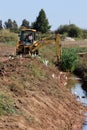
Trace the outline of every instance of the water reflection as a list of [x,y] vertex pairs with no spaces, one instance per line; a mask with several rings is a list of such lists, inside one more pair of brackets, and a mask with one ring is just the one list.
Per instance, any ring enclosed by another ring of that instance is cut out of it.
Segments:
[[[83,105],[87,106],[87,82],[83,83],[83,84],[80,82],[79,82],[75,84],[71,89],[72,94],[75,94],[77,98],[77,100],[81,102]],[[85,118],[86,116],[85,121],[86,122],[84,122],[82,130],[87,130],[87,113],[85,113]]]
[[[77,98],[77,100],[84,104],[86,107],[87,105],[87,91],[85,91],[85,88],[87,90],[87,89],[83,84],[79,82],[80,83],[76,83],[75,86],[74,85],[71,89],[72,94],[75,94]],[[84,88],[84,89],[83,90],[83,88]]]

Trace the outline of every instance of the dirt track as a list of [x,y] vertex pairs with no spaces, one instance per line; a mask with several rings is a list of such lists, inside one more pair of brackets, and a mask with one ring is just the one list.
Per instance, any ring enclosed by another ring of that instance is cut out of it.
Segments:
[[61,80],[60,79],[60,71],[54,66],[47,65],[49,66],[47,66],[42,63],[39,58],[22,58],[16,57],[18,58],[9,59],[9,54],[13,54],[15,49],[14,47],[9,47],[2,44],[0,46],[0,76],[0,93],[2,93],[8,97],[13,100],[14,104],[13,105],[17,112],[15,113],[10,114],[6,113],[6,114],[1,116],[0,119],[0,130],[80,130],[82,124],[83,118],[83,113],[85,109],[82,105],[75,100],[75,98],[64,85],[66,81],[65,75],[66,77],[67,73],[62,73]]

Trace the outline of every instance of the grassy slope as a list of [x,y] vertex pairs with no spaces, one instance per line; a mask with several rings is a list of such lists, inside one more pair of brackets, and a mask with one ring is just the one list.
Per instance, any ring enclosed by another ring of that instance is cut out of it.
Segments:
[[[63,85],[63,83],[65,79],[62,78],[62,84],[58,78],[59,72],[55,67],[51,68],[46,66],[43,64],[37,59],[29,60],[31,59],[20,59],[22,60],[17,59],[16,60],[7,62],[5,62],[4,67],[4,76],[1,77],[1,93],[2,91],[4,96],[5,92],[7,96],[11,98],[14,103],[12,107],[9,104],[9,109],[14,112],[16,109],[16,113],[20,113],[17,115],[21,115],[24,119],[22,120],[26,120],[27,124],[28,125],[32,127],[32,129],[38,130],[39,129],[45,129],[49,130],[53,129],[55,130],[58,128],[63,130],[64,128],[68,129],[73,128],[77,120],[79,122],[82,116],[83,107],[78,103],[75,100],[75,99],[70,93]],[[55,74],[56,78],[52,78],[52,74]],[[9,114],[7,110],[6,110],[8,114]],[[9,128],[10,130],[10,125]]]
[[[5,130],[10,130],[14,129],[18,130],[22,129],[33,130],[45,130],[43,129],[50,130],[71,130],[69,129],[75,130],[79,129],[80,130],[80,125],[83,118],[82,114],[84,110],[84,108],[81,104],[76,102],[75,98],[64,85],[65,79],[63,74],[60,81],[60,78],[59,80],[60,72],[53,64],[55,57],[55,53],[51,53],[50,49],[46,48],[48,49],[44,52],[44,47],[40,52],[41,58],[17,58],[8,60],[0,63],[0,98],[2,106],[0,122],[1,124],[0,128]],[[49,59],[50,63],[47,66],[43,64],[43,60],[46,56],[46,59]],[[5,102],[6,106],[3,107],[3,106]],[[53,49],[51,46],[48,47]],[[11,49],[9,48],[9,46],[7,50]],[[43,51],[43,55],[42,57],[42,53]]]

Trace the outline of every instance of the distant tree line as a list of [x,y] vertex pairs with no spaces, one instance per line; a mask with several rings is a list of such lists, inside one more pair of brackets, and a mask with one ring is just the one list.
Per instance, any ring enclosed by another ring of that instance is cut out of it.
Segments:
[[62,35],[63,37],[67,37],[80,38],[85,38],[83,39],[87,38],[87,30],[86,29],[82,29],[78,27],[74,24],[69,24],[71,25],[60,25],[60,26],[56,31],[56,33],[58,33]]
[[12,32],[18,33],[22,25],[23,26],[24,26],[28,28],[32,28],[37,30],[38,31],[42,33],[46,33],[49,32],[49,31],[51,27],[49,24],[47,17],[46,19],[46,14],[44,10],[42,8],[39,13],[38,17],[37,17],[35,22],[31,23],[31,26],[30,23],[28,20],[24,19],[23,18],[22,23],[19,28],[18,25],[16,21],[14,19],[13,21],[10,19],[9,19],[6,21],[5,22],[3,26],[2,24],[2,20],[0,20],[0,30],[4,29],[2,28],[8,29]]
[[[32,28],[37,30],[38,32],[43,33],[48,33],[50,31],[51,27],[49,24],[49,22],[46,16],[46,14],[44,10],[42,9],[41,9],[38,15],[39,16],[37,16],[35,21],[31,23],[31,26],[30,23],[28,20],[24,19],[23,19],[21,24],[19,27],[16,21],[14,19],[13,21],[10,19],[9,19],[6,21],[5,22],[3,26],[2,24],[2,20],[0,20],[0,30],[4,29],[2,28],[10,30],[12,32],[18,33],[19,32],[21,27],[24,26],[28,28]],[[82,29],[78,27],[74,24],[71,24],[67,25],[61,25],[53,32],[57,33],[62,34],[62,36],[63,38],[67,36],[69,37],[80,38],[85,38],[83,39],[87,38],[87,31],[86,29]]]

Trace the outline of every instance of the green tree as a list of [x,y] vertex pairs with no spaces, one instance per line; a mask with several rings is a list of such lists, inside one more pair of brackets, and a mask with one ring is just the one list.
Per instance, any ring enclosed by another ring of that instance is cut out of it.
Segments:
[[58,29],[57,28],[56,32],[61,34],[68,33],[69,29],[68,25],[60,25]]
[[50,26],[47,18],[46,17],[45,11],[42,9],[41,9],[37,18],[36,19],[36,20],[33,24],[32,22],[32,27],[38,31],[42,33],[46,33],[50,30],[51,26]]
[[0,20],[0,30],[3,29],[2,24],[2,20]]
[[69,28],[68,35],[71,37],[82,37],[82,30],[80,28],[73,24],[71,24],[70,26],[69,24]]
[[8,29],[13,32],[18,32],[18,26],[15,20],[13,22],[11,19],[7,19],[9,20],[5,22],[5,28]]
[[17,22],[14,20],[13,23],[13,32],[17,33],[19,29],[18,28]]
[[83,34],[83,38],[86,39],[87,39],[87,30],[85,29],[82,30]]
[[71,25],[61,25],[56,31],[56,33],[59,33],[65,35],[63,34],[68,34],[65,36],[74,37],[82,37],[83,33],[82,35],[83,31],[82,33],[82,29],[81,29],[75,25],[73,24],[69,24]]
[[22,22],[21,26],[23,26],[29,28],[29,20],[28,22],[25,18]]
[[5,28],[8,29],[12,30],[13,26],[12,20],[11,19],[7,19],[9,20],[5,22]]

